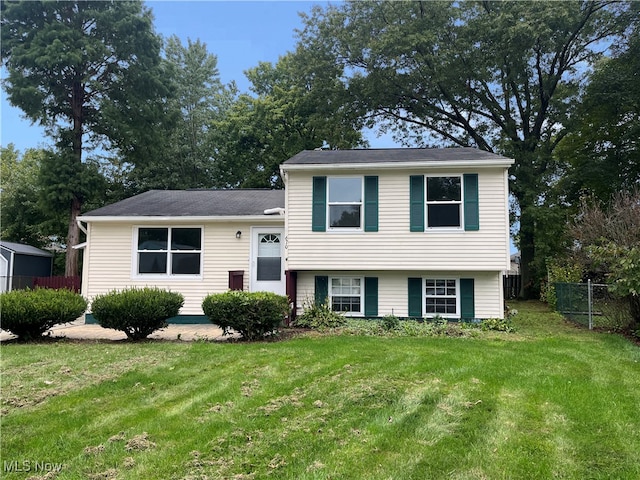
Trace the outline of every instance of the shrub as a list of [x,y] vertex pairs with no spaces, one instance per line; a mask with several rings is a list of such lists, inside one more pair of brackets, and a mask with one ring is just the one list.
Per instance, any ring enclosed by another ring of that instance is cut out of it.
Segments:
[[483,331],[487,331],[490,330],[506,332],[508,333],[515,332],[515,328],[510,317],[504,319],[494,318],[486,319],[481,322],[480,326]]
[[557,299],[555,287],[555,283],[562,282],[573,283],[580,282],[582,278],[582,266],[570,263],[562,264],[555,260],[551,260],[547,262],[548,278],[548,282],[541,290],[541,301],[546,302],[555,310],[557,303]]
[[339,313],[332,310],[327,301],[321,304],[317,304],[313,301],[305,301],[304,311],[296,320],[296,325],[301,327],[317,329],[334,328],[346,325],[345,317]]
[[38,289],[32,290],[16,290],[0,294],[0,301],[2,313],[2,328],[11,332],[22,340],[27,340],[37,338],[56,324],[69,323],[82,315],[87,307],[87,302],[82,296],[69,290]]
[[289,311],[288,297],[269,292],[248,292],[235,290],[222,293],[208,295],[202,302],[203,311],[212,323],[221,327],[224,335],[228,335],[231,330],[238,332],[244,338],[248,340],[256,340],[276,331]]
[[384,329],[388,331],[395,330],[399,328],[400,324],[399,318],[394,315],[386,315],[382,318],[381,322]]
[[177,315],[184,302],[184,297],[178,293],[151,287],[139,288],[134,287],[119,291],[115,290],[95,297],[92,303],[91,310],[98,323],[103,327],[123,331],[130,340],[142,340],[152,333],[167,326],[167,319]]

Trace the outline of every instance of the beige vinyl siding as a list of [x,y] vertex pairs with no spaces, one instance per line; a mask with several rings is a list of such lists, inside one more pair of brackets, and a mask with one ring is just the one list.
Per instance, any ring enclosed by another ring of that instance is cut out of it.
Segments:
[[[83,271],[83,295],[90,301],[95,295],[127,287],[155,286],[182,293],[186,300],[180,312],[183,315],[203,315],[201,304],[204,297],[210,293],[225,292],[228,288],[228,273],[232,270],[244,270],[244,289],[248,291],[249,285],[250,251],[251,228],[259,223],[223,222],[198,223],[190,222],[184,223],[172,222],[132,224],[128,223],[94,222],[88,225],[88,241],[85,253]],[[179,225],[203,227],[202,264],[202,276],[197,278],[174,276],[166,278],[144,278],[135,274],[135,231],[137,226],[153,226],[166,227]],[[242,233],[241,239],[236,239],[236,233],[239,229]]]
[[333,276],[378,277],[378,317],[391,314],[401,317],[408,317],[408,277],[435,278],[474,278],[474,294],[475,314],[476,318],[503,318],[504,312],[503,308],[502,276],[501,272],[473,272],[465,271],[456,273],[443,271],[404,272],[392,271],[335,271],[303,272],[298,272],[297,295],[297,309],[300,314],[305,307],[314,301],[315,275]]
[[[311,228],[312,198],[312,179],[314,175],[332,176],[330,171],[288,171],[286,201],[287,220],[286,235],[288,240],[287,269],[294,270],[360,268],[387,270],[407,269],[412,270],[464,270],[480,271],[508,269],[509,250],[506,170],[502,168],[484,168],[476,171],[468,169],[434,169],[393,171],[381,170],[379,176],[379,232],[373,232],[313,232]],[[423,232],[410,232],[409,205],[409,177],[414,174],[429,175],[461,175],[465,173],[478,173],[480,231],[468,232],[462,230],[430,230]],[[350,171],[347,175],[372,175],[371,171]]]

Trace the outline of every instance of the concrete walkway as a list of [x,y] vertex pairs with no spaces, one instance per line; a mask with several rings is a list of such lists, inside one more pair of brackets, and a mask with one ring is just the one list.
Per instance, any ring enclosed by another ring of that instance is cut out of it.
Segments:
[[[223,330],[212,324],[170,324],[167,328],[153,333],[147,338],[154,339],[189,341],[199,340],[214,341],[223,341],[231,337],[221,335]],[[83,320],[77,320],[71,323],[55,326],[45,334],[54,337],[64,337],[70,339],[103,340],[125,340],[127,337],[123,332],[111,329],[104,328],[96,324],[85,324]],[[4,330],[0,330],[0,342],[9,340],[16,337],[9,332]]]

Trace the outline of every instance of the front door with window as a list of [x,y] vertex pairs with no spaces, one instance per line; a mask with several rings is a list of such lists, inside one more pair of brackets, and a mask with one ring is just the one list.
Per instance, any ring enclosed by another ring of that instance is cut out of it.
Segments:
[[285,294],[284,261],[283,257],[284,247],[283,229],[279,228],[266,228],[252,227],[251,266],[251,291],[268,291],[283,295]]

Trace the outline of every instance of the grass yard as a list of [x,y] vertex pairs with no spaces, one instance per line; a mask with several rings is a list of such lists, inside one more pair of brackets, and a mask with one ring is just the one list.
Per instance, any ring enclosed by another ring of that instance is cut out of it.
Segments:
[[537,303],[521,303],[515,322],[517,333],[480,332],[476,337],[390,338],[343,336],[307,336],[279,342],[252,343],[162,342],[59,342],[2,345],[2,421],[1,430],[2,478],[63,479],[519,479],[640,479],[640,348],[619,336],[592,332],[569,325]]

